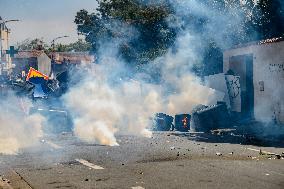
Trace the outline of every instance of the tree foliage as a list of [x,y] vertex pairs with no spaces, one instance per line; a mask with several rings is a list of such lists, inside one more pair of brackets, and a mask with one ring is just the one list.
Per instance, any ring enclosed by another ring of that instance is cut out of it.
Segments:
[[[189,29],[192,33],[197,33],[202,41],[203,61],[203,65],[198,65],[193,67],[194,71],[201,75],[214,74],[222,71],[222,56],[223,50],[239,44],[270,38],[283,36],[284,32],[284,17],[283,6],[281,6],[281,0],[205,0],[191,1],[199,4],[199,8],[187,6],[189,1],[183,0],[179,1],[161,0],[156,1],[146,0],[97,0],[99,7],[95,13],[90,13],[85,10],[79,11],[75,19],[77,26],[78,32],[86,36],[86,41],[91,43],[93,52],[97,54],[102,45],[110,41],[117,41],[119,52],[128,62],[142,63],[146,62],[164,54],[170,46],[174,48],[174,43],[179,31]],[[182,6],[181,2],[185,2],[184,10],[180,12],[177,8],[177,3]],[[169,24],[174,25],[178,19],[178,26],[170,26]]]
[[62,43],[57,44],[53,47],[49,45],[42,39],[41,39],[35,38],[37,39],[27,39],[21,42],[18,42],[16,45],[17,49],[21,51],[30,50],[43,50],[47,53],[52,52],[50,51],[61,52],[72,52],[70,51],[79,52],[89,52],[91,49],[91,45],[85,41],[81,39],[73,43],[67,44],[60,44]]
[[54,50],[54,51],[59,52],[72,52],[70,51],[77,52],[87,52],[91,50],[91,46],[90,44],[86,42],[81,39],[79,39],[79,40],[73,43],[67,44],[60,44],[60,43],[55,45]]
[[[284,13],[283,6],[281,6],[280,0],[207,0],[202,2],[212,13],[205,16],[193,16],[189,13],[186,19],[187,24],[192,24],[194,29],[201,35],[204,40],[204,45],[203,63],[202,68],[197,71],[199,75],[205,75],[217,73],[223,71],[223,52],[224,50],[240,44],[272,38],[284,36]],[[215,29],[208,31],[208,26]]]
[[101,44],[110,40],[117,41],[120,54],[128,61],[137,61],[141,63],[145,62],[163,54],[173,43],[175,39],[176,33],[174,29],[168,26],[167,19],[170,15],[174,13],[173,9],[167,1],[156,1],[155,3],[151,3],[141,0],[97,0],[99,5],[96,13],[89,13],[85,10],[81,10],[77,14],[75,21],[78,27],[78,31],[86,36],[86,40],[92,44],[92,49],[96,54],[101,47]]
[[259,0],[259,2],[254,9],[258,11],[256,13],[252,13],[253,18],[250,24],[254,26],[254,28],[259,34],[258,38],[259,40],[271,38],[284,36],[284,3],[280,4],[282,0]]
[[16,45],[17,49],[22,51],[27,50],[45,50],[49,48],[48,44],[43,41],[43,39],[35,38],[37,39],[27,39],[23,41],[17,43]]

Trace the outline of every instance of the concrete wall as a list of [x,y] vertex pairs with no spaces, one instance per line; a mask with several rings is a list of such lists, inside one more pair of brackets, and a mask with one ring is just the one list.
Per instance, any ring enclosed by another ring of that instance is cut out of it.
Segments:
[[[1,70],[9,74],[11,72],[12,64],[10,56],[5,53],[5,51],[9,49],[9,31],[6,29],[2,28],[0,32],[0,48],[2,48],[2,51],[4,56],[2,58],[1,62],[5,64],[2,65],[3,70]],[[3,54],[1,53],[0,53],[1,55]]]
[[[223,68],[224,72],[227,72],[229,68],[230,57],[240,55],[253,54],[253,69],[254,99],[254,115],[256,120],[263,121],[271,121],[272,119],[276,119],[278,123],[284,124],[284,41],[267,44],[257,45],[253,45],[245,47],[228,50],[224,52],[223,62],[224,60]],[[264,91],[263,88],[263,83],[264,85]]]
[[50,75],[51,71],[51,59],[44,53],[42,53],[38,58],[38,71],[39,71],[44,74],[48,76]]

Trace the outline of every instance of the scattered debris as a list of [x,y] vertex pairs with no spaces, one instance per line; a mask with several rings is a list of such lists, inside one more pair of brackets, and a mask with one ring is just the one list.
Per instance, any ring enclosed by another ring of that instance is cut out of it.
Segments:
[[222,153],[218,152],[216,152],[217,157],[218,156],[222,156]]
[[259,149],[248,148],[247,149],[252,151],[259,152],[259,155],[275,155],[275,153],[273,153],[261,150],[262,149],[257,150]]
[[10,185],[10,181],[8,179],[4,179],[4,178],[0,176],[0,188],[7,189],[12,189],[12,187]]
[[258,149],[248,148],[247,149],[252,151],[259,152],[259,155],[262,156],[267,156],[268,159],[284,159],[284,155],[282,152],[282,155],[280,154],[270,152],[266,151],[261,150],[263,149],[256,150]]
[[215,130],[211,130],[211,133],[217,135],[223,135],[227,133],[230,133],[230,135],[232,131],[236,131],[236,129],[217,129]]
[[76,161],[92,169],[101,170],[105,168],[102,167],[91,163],[86,160],[82,159],[75,159]]
[[145,189],[143,187],[139,186],[134,186],[136,187],[131,187],[131,189]]
[[268,152],[269,151],[264,151],[260,149],[259,152],[260,155],[278,155],[276,153]]
[[101,178],[94,180],[97,181],[105,181],[110,179],[110,177],[106,177],[108,178]]

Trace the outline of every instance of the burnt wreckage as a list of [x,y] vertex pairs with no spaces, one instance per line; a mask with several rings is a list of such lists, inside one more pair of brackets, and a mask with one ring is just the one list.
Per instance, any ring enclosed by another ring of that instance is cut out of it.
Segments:
[[[70,131],[72,126],[72,122],[69,113],[59,99],[67,90],[68,84],[68,74],[66,69],[65,71],[58,74],[52,79],[48,78],[48,79],[37,75],[29,78],[25,78],[17,75],[7,76],[1,76],[0,83],[0,95],[4,98],[9,95],[10,91],[14,93],[17,97],[22,98],[28,98],[32,100],[33,105],[29,110],[29,114],[39,113],[45,117],[47,121],[44,124],[44,131],[48,133],[48,132],[55,133],[66,131]],[[41,73],[31,68],[31,70]]]
[[205,79],[207,86],[225,94],[223,100],[207,106],[202,104],[198,105],[190,111],[183,114],[175,115],[168,115],[164,113],[157,113],[153,119],[153,131],[171,131],[188,132],[192,134],[205,134],[208,139],[211,134],[220,138],[212,140],[213,141],[224,142],[227,138],[231,142],[264,145],[284,145],[283,141],[284,135],[284,126],[277,124],[271,120],[271,122],[264,123],[255,120],[251,112],[236,112],[235,110],[241,109],[240,105],[242,96],[240,82],[240,77],[233,75],[230,71],[226,74],[223,73],[209,76]]
[[[250,112],[246,114],[236,114],[236,110],[242,110],[240,106],[242,90],[240,84],[240,77],[236,76],[231,71],[226,74],[218,74],[205,78],[207,87],[216,90],[222,97],[222,101],[218,100],[215,104],[209,105],[197,105],[193,110],[176,115],[171,116],[164,113],[158,113],[154,115],[152,129],[154,131],[173,131],[202,133],[219,134],[229,130],[231,136],[239,136],[245,138],[250,141],[257,140],[261,140],[265,137],[283,138],[282,130],[277,137],[274,136],[275,132],[269,132],[264,128],[269,128],[270,131],[280,129],[276,127],[263,127],[254,122]],[[43,130],[55,133],[72,130],[72,120],[68,111],[60,101],[60,96],[66,92],[70,83],[68,76],[68,72],[74,70],[70,67],[66,67],[65,69],[61,69],[53,78],[46,79],[45,76],[33,77],[27,79],[20,76],[1,76],[0,81],[0,93],[3,97],[7,91],[12,90],[17,96],[30,98],[33,102],[33,106],[29,111],[30,114],[39,113],[48,119]]]
[[211,130],[228,127],[230,123],[230,116],[225,103],[223,102],[217,102],[217,104],[211,106],[199,105],[195,107],[191,114],[180,114],[173,116],[175,117],[162,113],[157,113],[153,121],[153,130],[156,131],[174,131],[172,130],[183,132],[187,132],[190,130],[194,132],[210,132]]

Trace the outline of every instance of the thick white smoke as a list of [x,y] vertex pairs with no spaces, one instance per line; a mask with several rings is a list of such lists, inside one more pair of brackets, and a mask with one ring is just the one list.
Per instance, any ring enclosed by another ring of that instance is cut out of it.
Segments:
[[44,118],[40,115],[36,114],[32,115],[28,115],[28,110],[31,105],[30,101],[26,99],[19,98],[11,94],[7,95],[9,96],[1,99],[0,106],[0,124],[1,128],[0,133],[0,153],[5,154],[16,154],[20,149],[29,147],[34,145],[39,142],[39,139],[42,135],[42,125]]
[[[167,53],[163,56],[158,58],[149,64],[148,71],[146,66],[145,70],[153,76],[152,68],[159,70],[160,77],[162,81],[159,85],[145,82],[142,78],[148,78],[143,72],[143,77],[139,74],[128,77],[136,79],[124,79],[120,80],[120,76],[124,74],[127,75],[129,71],[119,58],[117,51],[122,42],[128,41],[128,37],[133,38],[140,34],[133,28],[127,28],[127,25],[116,25],[124,27],[113,28],[116,30],[125,30],[125,32],[118,32],[128,34],[121,38],[120,42],[112,41],[101,45],[102,48],[98,52],[100,59],[94,66],[92,73],[86,74],[85,78],[76,87],[72,88],[64,98],[67,105],[74,115],[75,133],[79,138],[89,142],[97,142],[108,145],[117,145],[115,134],[119,132],[147,136],[151,136],[151,132],[147,129],[151,126],[151,118],[156,113],[162,112],[172,115],[184,113],[190,113],[195,106],[200,104],[207,105],[211,105],[224,98],[224,94],[209,88],[202,85],[202,80],[192,73],[193,65],[197,65],[204,60],[202,59],[205,50],[212,41],[221,49],[225,49],[235,44],[235,42],[245,40],[246,32],[245,23],[253,21],[254,17],[253,12],[257,11],[256,8],[259,4],[258,0],[228,0],[223,1],[213,0],[207,1],[189,0],[171,0],[174,9],[176,14],[168,16],[169,27],[177,28],[179,34],[174,45],[173,49],[169,49]],[[154,3],[151,1],[142,1],[146,3]],[[195,17],[201,20],[190,20]],[[197,24],[199,21],[204,23]]]
[[137,81],[132,80],[123,82],[116,86],[111,86],[108,81],[106,76],[112,74],[104,67],[111,66],[110,64],[106,65],[98,65],[94,67],[91,73],[82,81],[78,83],[76,87],[72,88],[64,97],[67,106],[72,112],[74,120],[74,133],[80,138],[88,142],[98,142],[105,145],[114,146],[118,144],[114,135],[117,132],[133,134],[140,134],[149,137],[151,136],[151,132],[146,129],[150,126],[150,117],[156,112],[161,110],[161,104],[159,101],[159,94],[155,91],[151,85],[143,84]]
[[114,92],[109,86],[105,84],[105,81],[91,80],[100,78],[89,76],[90,78],[86,79],[76,87],[72,88],[68,94],[64,98],[66,99],[67,107],[72,111],[74,118],[74,122],[75,126],[74,131],[78,137],[90,142],[97,140],[102,144],[109,145],[113,146],[117,144],[114,134],[116,131],[115,126],[121,116],[123,111],[118,103],[117,97]]
[[[162,77],[164,82],[159,85],[148,83],[138,79],[132,79],[122,80],[118,77],[116,82],[113,81],[113,76],[117,75],[123,70],[127,72],[127,68],[119,60],[116,56],[110,57],[108,49],[105,49],[106,53],[102,55],[102,61],[98,64],[94,64],[92,70],[85,75],[83,79],[64,96],[64,100],[67,106],[73,115],[74,121],[74,133],[81,139],[88,142],[98,142],[101,144],[113,146],[118,145],[115,136],[116,132],[125,134],[140,135],[150,138],[151,134],[148,128],[152,127],[151,117],[160,112],[164,112],[173,115],[180,113],[189,113],[196,105],[201,104],[208,105],[216,102],[216,95],[214,90],[201,85],[201,82],[190,70],[197,59],[196,53],[191,45],[196,38],[188,34],[181,36],[177,41],[178,50],[175,54],[170,50],[166,55],[155,60],[152,64],[161,67]],[[173,92],[167,93],[168,89],[173,89]]]
[[186,113],[190,113],[194,107],[200,104],[206,105],[210,105],[215,104],[218,100],[222,100],[224,96],[213,89],[211,89],[203,85],[199,77],[193,74],[191,70],[194,64],[198,64],[201,60],[200,59],[199,53],[200,38],[196,35],[192,34],[188,31],[187,31],[177,38],[177,51],[174,53],[170,50],[164,57],[158,58],[162,68],[162,76],[165,82],[165,84],[161,87],[166,88],[171,85],[175,89],[172,93],[168,95],[165,101],[166,102],[164,112],[165,112],[171,115]]

